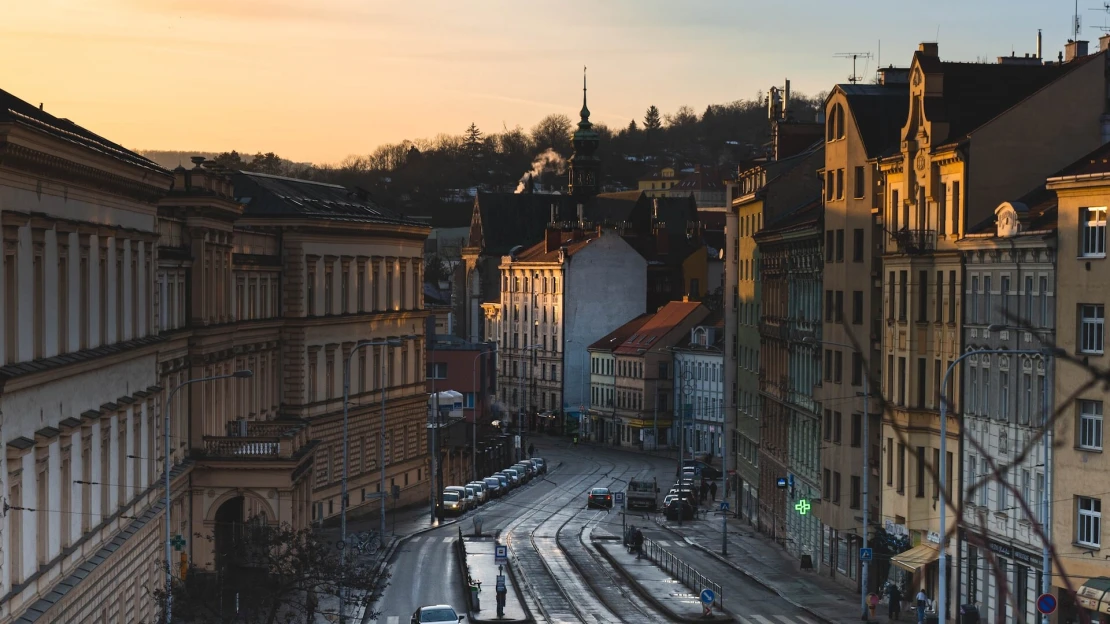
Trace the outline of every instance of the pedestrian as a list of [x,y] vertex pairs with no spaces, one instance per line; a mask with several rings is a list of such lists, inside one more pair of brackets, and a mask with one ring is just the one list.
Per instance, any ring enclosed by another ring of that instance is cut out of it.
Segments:
[[715,502],[715,498],[717,493],[718,488],[716,483],[712,482],[709,487],[710,494],[711,496],[711,500]]
[[899,620],[901,608],[902,594],[896,584],[892,583],[887,586],[888,610],[888,616],[891,621]]
[[633,538],[638,560],[642,557],[642,549],[644,541],[644,536],[641,530],[637,528]]
[[916,596],[916,606],[917,620],[918,624],[924,624],[925,620],[925,614],[929,599],[923,589],[920,589]]
[[709,491],[709,486],[708,481],[702,480],[700,488],[700,502],[703,504],[708,495]]
[[534,444],[530,444],[528,448],[528,453],[530,459],[534,456],[535,450]]
[[306,602],[307,622],[315,622],[315,615],[318,608],[318,598],[314,586],[308,590]]

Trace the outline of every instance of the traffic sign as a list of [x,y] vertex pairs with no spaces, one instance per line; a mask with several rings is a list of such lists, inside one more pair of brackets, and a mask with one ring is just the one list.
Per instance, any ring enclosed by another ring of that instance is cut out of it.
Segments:
[[776,487],[780,488],[784,488],[783,489],[787,487],[788,483],[786,478],[782,477],[778,478],[776,483]]
[[794,507],[799,514],[804,516],[809,512],[812,506],[807,499],[801,499],[796,503]]
[[700,599],[702,603],[706,605],[710,605],[714,603],[716,597],[715,592],[711,589],[706,588],[702,590],[700,594]]
[[873,548],[860,548],[859,553],[859,557],[860,561],[873,561]]
[[498,575],[496,578],[496,583],[495,590],[498,592],[506,592],[506,577],[503,575]]
[[1052,614],[1057,608],[1057,598],[1051,594],[1046,593],[1040,595],[1037,600],[1037,608],[1040,613],[1045,615]]
[[508,563],[507,549],[507,545],[495,545],[495,565],[501,565]]
[[625,492],[621,491],[614,492],[614,501],[616,505],[623,506],[625,503]]
[[719,510],[722,511],[729,511],[729,505],[728,501],[722,500],[720,503]]

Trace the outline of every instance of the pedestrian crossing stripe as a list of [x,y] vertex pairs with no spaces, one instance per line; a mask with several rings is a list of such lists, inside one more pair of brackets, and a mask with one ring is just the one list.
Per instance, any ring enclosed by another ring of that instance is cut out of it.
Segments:
[[415,536],[410,539],[410,542],[416,542],[420,541],[421,537],[419,536]]
[[386,620],[385,624],[399,624],[399,616],[389,616]]
[[454,537],[447,537],[443,538],[442,543],[449,543],[453,542],[456,538]]
[[812,624],[814,621],[806,617],[778,615],[772,616],[750,615],[745,616],[737,615],[736,620],[741,624]]
[[659,544],[661,546],[665,547],[669,547],[670,543],[666,540],[655,540],[655,543]]

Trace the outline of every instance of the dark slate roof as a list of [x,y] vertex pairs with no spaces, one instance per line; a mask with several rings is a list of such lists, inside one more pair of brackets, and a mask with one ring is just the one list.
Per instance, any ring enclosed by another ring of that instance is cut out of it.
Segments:
[[169,173],[165,169],[148,159],[82,127],[67,119],[56,117],[5,91],[0,90],[0,123],[14,123],[96,152],[131,165],[160,173]]
[[160,336],[147,336],[130,340],[34,360],[0,366],[0,383],[16,377],[61,367],[66,365],[90,360],[162,342],[164,338]]
[[[1017,212],[1022,231],[1036,231],[1053,230],[1057,228],[1058,200],[1055,192],[1047,189],[1047,185],[1043,184],[1016,199],[1008,200]],[[968,229],[966,234],[992,234],[997,232],[996,216],[992,211],[990,215]]]
[[909,84],[875,85],[853,84],[841,84],[836,87],[843,92],[850,108],[852,117],[862,138],[868,158],[877,157],[900,145],[900,132],[907,119],[909,103]]
[[382,223],[402,225],[425,225],[378,206],[362,191],[333,184],[258,173],[241,171],[232,175],[236,200],[245,205],[244,216],[254,216],[304,218],[370,223]]
[[569,219],[576,213],[577,202],[571,196],[527,193],[489,193],[479,192],[475,198],[474,211],[472,215],[469,245],[481,247],[484,256],[504,256],[516,245],[530,246],[543,239],[544,231],[552,216],[552,205],[556,206],[556,211],[560,220]]
[[472,202],[444,202],[436,201],[423,205],[410,207],[404,210],[405,216],[413,220],[423,222],[434,228],[462,228],[470,225],[472,209]]
[[818,221],[824,212],[820,194],[801,203],[779,215],[754,236],[758,239],[769,235],[780,234],[807,227]]
[[1107,143],[1054,174],[1050,178],[1088,175],[1105,174],[1110,173],[1110,143]]
[[650,200],[641,190],[612,193],[599,194],[591,204],[590,209],[590,218],[594,221],[617,223],[630,221],[633,214],[642,204]]
[[929,121],[950,123],[948,137],[931,137],[932,144],[938,146],[962,139],[981,126],[1050,83],[1097,57],[1101,59],[1101,54],[1085,56],[1065,64],[1039,65],[946,62],[917,51],[914,57],[927,74],[943,74],[943,94],[925,98],[925,114]]

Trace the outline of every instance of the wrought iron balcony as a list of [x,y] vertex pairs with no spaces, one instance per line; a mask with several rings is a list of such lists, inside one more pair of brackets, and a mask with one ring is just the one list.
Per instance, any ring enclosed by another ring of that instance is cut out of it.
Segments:
[[936,250],[936,230],[914,229],[903,229],[888,233],[890,238],[897,246],[900,253],[911,255],[920,255],[932,253]]
[[202,458],[244,460],[284,460],[296,458],[310,443],[307,424],[299,421],[268,421],[264,422],[247,422],[243,435],[213,436],[205,436]]

